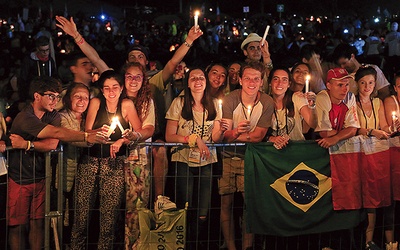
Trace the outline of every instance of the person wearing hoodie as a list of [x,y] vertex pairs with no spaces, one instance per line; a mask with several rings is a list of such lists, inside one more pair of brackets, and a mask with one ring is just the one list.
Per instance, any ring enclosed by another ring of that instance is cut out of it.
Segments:
[[18,89],[19,93],[20,101],[25,101],[29,98],[28,94],[26,90],[29,89],[32,79],[38,76],[42,76],[46,75],[54,78],[58,78],[58,73],[57,69],[56,64],[53,58],[49,56],[50,54],[50,41],[48,37],[44,36],[39,36],[35,41],[35,51],[26,56],[23,60],[21,67],[21,71],[20,76],[18,80]]

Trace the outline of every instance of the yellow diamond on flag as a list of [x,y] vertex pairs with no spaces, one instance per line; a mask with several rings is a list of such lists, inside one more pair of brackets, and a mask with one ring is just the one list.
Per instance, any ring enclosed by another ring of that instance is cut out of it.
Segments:
[[294,168],[291,172],[285,175],[278,179],[272,184],[270,186],[274,189],[288,201],[293,205],[298,208],[304,212],[306,212],[322,197],[331,189],[332,182],[330,177],[326,176],[311,168],[302,162]]

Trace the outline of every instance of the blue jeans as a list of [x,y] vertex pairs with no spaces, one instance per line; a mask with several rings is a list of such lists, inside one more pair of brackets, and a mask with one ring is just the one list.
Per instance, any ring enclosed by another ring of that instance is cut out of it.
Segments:
[[[188,164],[181,162],[176,162],[176,175],[177,195],[176,200],[179,208],[183,208],[188,201],[189,207],[193,207],[193,198],[197,199],[197,206],[199,209],[198,213],[198,217],[207,216],[210,204],[211,196],[212,175],[212,171],[211,164],[200,167],[189,167]],[[194,194],[195,184],[197,185],[197,194]]]

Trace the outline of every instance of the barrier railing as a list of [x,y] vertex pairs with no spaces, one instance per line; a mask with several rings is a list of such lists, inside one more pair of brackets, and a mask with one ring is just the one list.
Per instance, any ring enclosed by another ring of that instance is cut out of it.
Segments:
[[[186,232],[186,249],[219,249],[225,246],[224,240],[220,224],[221,198],[218,192],[218,180],[222,174],[222,159],[220,155],[229,147],[235,151],[247,145],[243,143],[234,143],[230,144],[208,144],[218,149],[219,162],[212,164],[210,199],[206,223],[200,225],[198,220],[194,219],[197,215],[200,194],[199,185],[194,187],[193,202],[187,210],[187,222],[192,223],[191,228],[192,232]],[[44,240],[44,249],[70,249],[70,233],[73,222],[73,214],[78,212],[72,203],[72,215],[67,227],[64,220],[65,212],[63,180],[56,183],[55,179],[65,180],[64,171],[56,171],[57,164],[64,163],[64,151],[62,146],[57,150],[45,154],[46,184],[46,194]],[[298,236],[255,235],[253,243],[253,249],[293,249],[306,250],[321,249],[329,246],[335,249],[365,249],[365,220],[356,227],[348,230],[301,235],[300,231]],[[170,149],[175,146],[184,147],[187,146],[179,143],[142,143],[141,146],[146,146],[150,167],[150,180],[151,186],[149,196],[148,209],[154,212],[154,203],[157,197],[154,196],[153,172],[154,164],[151,154],[153,147],[167,147],[168,157],[163,160],[168,163],[168,172],[165,185],[165,195],[175,202],[179,194],[177,192],[178,187],[177,180],[180,176],[177,171],[178,165],[170,160]],[[8,249],[8,233],[6,221],[6,215],[7,203],[1,201],[6,201],[8,182],[5,176],[0,176],[0,230],[0,249]],[[237,249],[240,249],[243,218],[244,201],[240,193],[235,193],[231,212],[235,226],[235,242]],[[126,236],[124,232],[124,222],[126,214],[126,202],[121,206],[119,222],[112,249],[126,249]],[[97,248],[98,226],[98,204],[93,211],[92,222],[88,224],[89,228],[86,242],[88,249]],[[388,226],[383,223],[383,215],[381,209],[377,209],[377,220],[374,237],[377,244],[383,249],[385,248],[385,230]],[[394,217],[394,228],[395,240],[399,239],[398,231],[400,227],[399,218]],[[395,207],[395,215],[399,214],[399,208]],[[7,148],[7,155],[13,149]],[[73,190],[75,195],[77,190]]]

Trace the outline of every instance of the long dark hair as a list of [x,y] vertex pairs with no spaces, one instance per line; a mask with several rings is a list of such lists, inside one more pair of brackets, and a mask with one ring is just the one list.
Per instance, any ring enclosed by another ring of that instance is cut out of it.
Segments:
[[[226,77],[224,82],[223,83],[218,89],[215,97],[223,96],[223,93],[227,85],[228,79],[228,73],[226,67],[221,63],[214,62],[212,63],[206,67],[205,74],[206,79],[207,77],[207,84],[209,82],[208,76],[211,71],[211,69],[215,66],[220,66],[224,68],[225,69],[225,73]],[[207,85],[207,88],[211,88],[211,86],[212,85],[208,84]]]
[[[294,117],[294,104],[292,100],[293,92],[289,87],[285,93],[283,100],[283,105],[288,111],[288,117]],[[289,82],[292,82],[292,78],[290,72],[287,68],[283,67],[277,67],[272,69],[268,77],[268,82],[271,86],[272,79],[274,75],[274,74],[277,70],[281,70],[285,71],[288,75],[289,79]],[[272,97],[272,93],[271,91],[271,95]]]
[[204,70],[200,68],[191,68],[186,74],[184,80],[185,84],[184,85],[185,96],[184,94],[183,99],[182,117],[186,120],[193,120],[193,113],[192,109],[194,102],[194,100],[190,90],[188,86],[189,77],[191,72],[194,70],[201,70],[203,73],[205,77],[206,81],[206,86],[201,102],[204,108],[208,113],[207,117],[207,121],[214,120],[216,117],[216,111],[212,96],[209,93],[208,87],[207,86],[209,85],[209,81],[207,76]]
[[124,65],[123,70],[123,74],[125,74],[129,68],[135,67],[139,69],[142,73],[143,77],[143,80],[142,85],[137,94],[136,98],[130,97],[126,95],[126,86],[124,89],[124,97],[126,97],[132,100],[136,108],[139,118],[143,121],[146,116],[147,116],[149,112],[149,108],[152,98],[152,94],[150,88],[150,84],[148,79],[146,75],[146,69],[140,63],[136,62],[129,62]]

